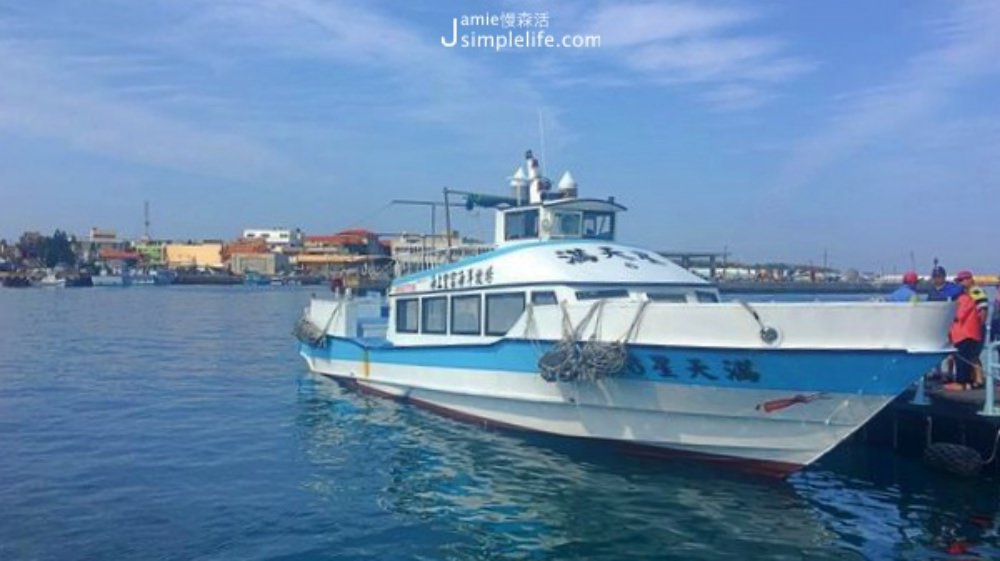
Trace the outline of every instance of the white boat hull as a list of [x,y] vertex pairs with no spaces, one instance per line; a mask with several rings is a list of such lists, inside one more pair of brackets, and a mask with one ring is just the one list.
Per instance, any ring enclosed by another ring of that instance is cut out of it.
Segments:
[[[312,371],[357,384],[362,389],[405,400],[454,416],[479,422],[558,435],[620,442],[651,451],[672,452],[735,463],[754,470],[784,475],[814,461],[858,429],[890,401],[897,393],[867,392],[862,386],[851,391],[800,392],[795,390],[691,385],[687,379],[674,382],[643,379],[613,378],[596,381],[548,383],[526,372],[422,366],[365,360],[340,360],[322,356],[336,353],[330,350],[303,345],[301,351]],[[351,344],[331,338],[331,347]],[[919,357],[931,364],[937,360],[933,355]]]
[[715,288],[641,249],[592,241],[528,242],[399,279],[394,284],[387,318],[376,301],[365,299],[312,300],[295,332],[312,371],[355,382],[362,388],[405,399],[455,416],[558,435],[620,442],[659,451],[671,451],[750,464],[785,473],[812,462],[850,435],[951,351],[946,335],[955,310],[950,303],[831,302],[767,303],[719,302]]

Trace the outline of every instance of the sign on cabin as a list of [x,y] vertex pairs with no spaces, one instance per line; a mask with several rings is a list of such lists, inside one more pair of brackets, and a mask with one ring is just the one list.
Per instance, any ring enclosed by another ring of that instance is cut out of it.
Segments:
[[577,247],[557,250],[554,255],[571,265],[615,259],[621,261],[628,269],[639,269],[639,263],[643,261],[658,265],[665,265],[664,261],[656,258],[644,251],[617,249],[611,246],[599,246],[597,255],[592,254],[585,249]]
[[473,267],[432,275],[430,283],[430,290],[446,290],[479,287],[492,285],[494,281],[494,267],[491,265],[486,267]]

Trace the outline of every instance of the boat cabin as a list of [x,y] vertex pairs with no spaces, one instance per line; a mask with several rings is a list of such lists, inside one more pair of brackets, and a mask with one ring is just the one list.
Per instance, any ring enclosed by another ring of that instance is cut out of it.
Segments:
[[571,198],[543,201],[539,203],[498,210],[495,237],[498,246],[527,241],[539,241],[581,239],[611,241],[615,240],[616,213],[626,209],[611,199],[607,200]]
[[475,343],[507,336],[528,309],[603,300],[610,303],[649,301],[677,305],[719,302],[719,295],[716,287],[654,252],[616,243],[617,213],[627,210],[612,199],[577,198],[577,186],[567,171],[554,192],[548,180],[540,175],[537,162],[528,152],[527,175],[520,168],[513,178],[514,197],[478,196],[496,209],[495,250],[397,278],[391,286],[388,339],[398,345]]

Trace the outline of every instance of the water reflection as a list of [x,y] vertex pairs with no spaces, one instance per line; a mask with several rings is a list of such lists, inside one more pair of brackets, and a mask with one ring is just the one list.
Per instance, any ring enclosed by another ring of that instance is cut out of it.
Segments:
[[1000,506],[1000,494],[993,480],[962,480],[926,469],[917,459],[902,457],[889,450],[860,446],[844,446],[814,468],[795,475],[789,482],[810,505],[826,526],[838,535],[838,540],[873,559],[898,558],[925,559],[930,555],[941,555],[960,542],[968,543],[969,554],[989,558],[1000,558],[996,517]]
[[[306,453],[318,465],[348,461],[363,463],[379,483],[371,499],[393,515],[424,521],[458,539],[441,544],[447,558],[576,558],[599,559],[643,558],[707,559],[765,557],[772,559],[860,559],[866,548],[846,540],[831,519],[838,515],[821,509],[832,475],[798,479],[793,485],[699,465],[621,457],[606,450],[545,437],[529,437],[489,431],[443,419],[409,406],[356,394],[323,379],[305,378],[300,387],[302,443]],[[885,500],[870,490],[856,490],[876,504]],[[319,486],[316,493],[337,492]]]

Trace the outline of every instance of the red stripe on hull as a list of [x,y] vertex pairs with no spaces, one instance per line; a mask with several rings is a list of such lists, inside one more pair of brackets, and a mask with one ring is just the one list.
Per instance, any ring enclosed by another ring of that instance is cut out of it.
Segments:
[[328,374],[322,375],[355,389],[362,393],[412,404],[423,409],[454,420],[487,428],[494,428],[518,432],[542,434],[563,438],[569,438],[588,441],[618,448],[625,454],[660,459],[706,462],[758,475],[775,478],[784,478],[806,466],[803,465],[776,461],[760,460],[675,449],[627,441],[590,437],[575,437],[538,431],[521,426],[492,420],[452,409],[417,398],[397,395],[368,386],[353,378],[344,378]]

